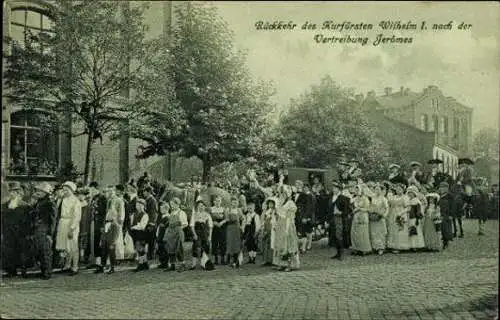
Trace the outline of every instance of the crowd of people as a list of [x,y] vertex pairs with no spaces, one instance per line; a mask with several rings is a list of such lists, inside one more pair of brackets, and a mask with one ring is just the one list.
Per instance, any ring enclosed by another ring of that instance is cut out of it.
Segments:
[[[341,259],[346,249],[357,255],[396,253],[404,251],[444,251],[455,237],[463,238],[462,218],[474,209],[477,214],[479,235],[484,234],[484,223],[489,212],[498,212],[498,185],[490,192],[485,185],[479,185],[473,180],[472,161],[461,158],[459,173],[455,179],[442,171],[440,159],[429,160],[430,170],[424,174],[423,165],[417,162],[410,163],[411,173],[406,176],[395,163],[389,167],[391,173],[386,181],[364,182],[362,171],[356,160],[339,164],[339,177],[334,181],[322,181],[322,176],[312,175],[306,181],[296,180],[292,185],[284,172],[276,172],[268,178],[259,179],[252,169],[241,178],[239,185],[223,188],[212,186],[192,185],[191,192],[171,186],[163,186],[151,181],[147,174],[125,185],[100,187],[95,181],[86,186],[69,181],[55,187],[47,183],[37,184],[31,194],[27,194],[18,182],[9,183],[9,198],[2,206],[2,266],[9,276],[16,276],[19,269],[25,277],[30,258],[40,265],[42,279],[50,279],[55,261],[63,260],[63,271],[76,276],[82,264],[95,269],[95,273],[113,273],[120,260],[135,259],[137,272],[148,270],[153,260],[159,259],[159,267],[167,271],[194,269],[212,270],[219,264],[239,269],[244,263],[255,264],[260,252],[263,265],[289,271],[300,268],[300,257],[312,249],[312,243],[318,234],[327,234],[330,246],[336,248],[333,259]],[[192,242],[191,263],[187,264],[183,245],[189,238]]]

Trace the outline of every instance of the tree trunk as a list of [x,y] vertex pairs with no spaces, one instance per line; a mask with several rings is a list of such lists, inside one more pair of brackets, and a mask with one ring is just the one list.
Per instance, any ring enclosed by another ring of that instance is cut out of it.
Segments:
[[202,184],[206,184],[209,182],[210,178],[211,165],[210,160],[208,155],[204,157],[202,161],[203,163]]
[[83,180],[84,185],[88,185],[88,179],[90,168],[90,159],[93,141],[94,133],[92,130],[89,130],[88,139],[86,148],[85,163],[83,177],[84,182]]

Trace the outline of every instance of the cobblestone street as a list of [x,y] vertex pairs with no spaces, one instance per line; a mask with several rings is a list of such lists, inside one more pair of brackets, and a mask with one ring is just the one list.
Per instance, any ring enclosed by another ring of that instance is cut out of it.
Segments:
[[95,275],[86,271],[74,277],[57,274],[49,281],[34,279],[4,279],[0,289],[2,318],[110,318],[133,319],[145,318],[192,319],[415,319],[492,319],[496,318],[498,263],[498,221],[489,221],[486,228],[487,236],[477,237],[477,221],[466,221],[465,226],[465,238],[453,240],[448,251],[441,253],[424,253],[390,254],[364,257],[348,256],[342,261],[331,260],[332,251],[327,249],[324,240],[316,244],[312,252],[301,257],[302,270],[289,273],[281,273],[258,265],[245,265],[240,271],[223,266],[212,272],[188,271],[181,273],[164,272],[157,269],[138,274],[124,268],[113,275]]

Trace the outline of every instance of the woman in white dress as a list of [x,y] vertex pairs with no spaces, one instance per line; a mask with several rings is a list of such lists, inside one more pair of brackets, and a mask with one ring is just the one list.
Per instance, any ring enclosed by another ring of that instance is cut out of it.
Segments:
[[78,241],[79,231],[81,216],[81,203],[75,194],[77,187],[75,183],[68,181],[62,185],[62,192],[63,198],[58,204],[60,211],[60,216],[58,224],[56,239],[56,250],[63,251],[66,257],[65,265],[63,270],[70,271],[70,275],[74,275],[78,273],[79,254]]
[[394,192],[390,192],[388,195],[389,213],[386,220],[387,222],[388,233],[387,240],[387,248],[392,250],[393,253],[399,253],[400,250],[409,250],[410,248],[408,232],[409,227],[408,224],[408,210],[407,206],[409,200],[404,193],[404,185],[400,184],[397,184],[392,187]]
[[[292,191],[290,186],[286,185],[282,185],[279,189],[280,193],[275,227],[275,236],[272,249],[274,250],[274,264],[280,267],[281,271],[291,272],[294,269],[298,269],[300,265],[299,258],[298,238],[295,223],[295,216],[297,211],[297,207],[291,198],[292,196]],[[284,179],[281,177],[280,185]]]
[[371,203],[370,217],[369,228],[370,234],[370,238],[372,249],[380,255],[382,255],[386,247],[387,228],[385,219],[388,213],[389,206],[387,200],[385,196],[385,191],[380,184],[375,184],[373,188],[373,195]]
[[356,195],[353,199],[354,208],[352,225],[351,232],[351,238],[353,253],[361,255],[369,254],[372,250],[370,239],[369,226],[369,212],[371,208],[370,200],[366,195],[367,187],[363,185],[358,185],[356,188]]

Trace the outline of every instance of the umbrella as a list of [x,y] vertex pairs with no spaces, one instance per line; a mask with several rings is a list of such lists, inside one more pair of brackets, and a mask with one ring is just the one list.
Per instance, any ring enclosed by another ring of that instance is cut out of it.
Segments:
[[438,159],[432,159],[427,162],[429,164],[442,164],[443,162],[442,160]]
[[459,166],[461,164],[466,164],[473,165],[474,163],[475,162],[468,158],[460,158],[459,160],[458,158],[458,162]]

